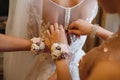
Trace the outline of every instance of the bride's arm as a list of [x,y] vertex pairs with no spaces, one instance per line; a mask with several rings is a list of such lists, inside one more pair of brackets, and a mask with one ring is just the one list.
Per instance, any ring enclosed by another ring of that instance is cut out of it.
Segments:
[[11,51],[29,51],[31,48],[32,41],[20,38],[10,36],[6,35],[0,34],[0,52],[4,52],[8,51],[6,52]]

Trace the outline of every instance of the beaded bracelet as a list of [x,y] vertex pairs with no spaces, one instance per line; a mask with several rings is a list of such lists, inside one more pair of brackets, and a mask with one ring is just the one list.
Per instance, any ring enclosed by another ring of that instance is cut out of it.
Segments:
[[96,24],[92,26],[90,37],[93,38],[95,38],[96,33],[98,28],[98,24]]
[[31,51],[36,55],[38,55],[40,51],[44,50],[45,48],[45,46],[44,39],[43,39],[39,37],[37,38],[35,37],[30,40],[33,42],[31,46]]

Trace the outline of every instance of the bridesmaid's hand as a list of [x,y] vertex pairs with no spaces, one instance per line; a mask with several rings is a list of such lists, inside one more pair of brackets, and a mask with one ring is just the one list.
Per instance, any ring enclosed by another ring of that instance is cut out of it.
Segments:
[[82,35],[88,35],[92,32],[91,31],[93,25],[83,20],[79,19],[78,20],[71,23],[68,29],[68,32],[72,34],[79,35],[77,36]]
[[49,48],[50,47],[51,47],[53,43],[61,43],[69,45],[68,44],[66,36],[65,31],[62,25],[59,26],[56,22],[54,25],[50,25],[50,30],[47,30],[46,32],[46,36],[50,42]]

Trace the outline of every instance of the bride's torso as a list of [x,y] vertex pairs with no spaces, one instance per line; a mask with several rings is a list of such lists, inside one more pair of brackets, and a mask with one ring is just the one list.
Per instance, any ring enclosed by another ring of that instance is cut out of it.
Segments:
[[[30,20],[30,22],[28,21],[30,23],[32,31],[36,31],[34,32],[37,33],[37,31],[39,31],[39,35],[43,35],[44,37],[44,31],[46,31],[49,27],[49,25],[54,23],[57,22],[59,23],[57,24],[61,24],[65,27],[69,27],[67,26],[73,21],[74,21],[78,19],[83,19],[89,22],[91,22],[96,15],[97,11],[97,1],[95,0],[80,0],[82,1],[73,0],[73,2],[76,1],[78,1],[73,4],[70,3],[73,3],[69,0],[65,0],[69,2],[69,4],[68,5],[64,4],[60,4],[63,2],[56,2],[56,3],[50,0],[18,0],[18,5],[16,8],[16,12],[13,24],[12,26],[9,26],[10,28],[7,27],[7,33],[13,35],[25,38],[28,37],[27,31],[29,26],[25,25],[27,24],[26,16],[29,15],[30,15],[28,20]],[[26,75],[29,71],[32,65],[35,63],[38,64],[36,63],[43,64],[38,66],[40,66],[38,70],[40,73],[39,79],[41,79],[50,76],[52,71],[54,71],[53,66],[54,64],[51,58],[50,54],[45,54],[41,53],[39,57],[38,55],[38,60],[33,61],[35,57],[28,52],[21,54],[22,52],[15,52],[12,54],[11,52],[10,55],[6,54],[7,55],[6,60],[7,58],[6,63],[7,63],[5,67],[6,67],[8,75],[9,76],[8,78],[9,80],[11,76],[13,78],[15,77],[14,75],[16,74],[16,79],[20,78],[22,78],[26,76]],[[81,36],[77,41],[76,40],[72,46],[71,44],[71,50],[73,50],[74,51],[76,49],[80,51],[82,51],[81,49],[85,41],[86,37],[87,36]],[[79,57],[85,53],[79,52],[75,54],[77,58],[74,59],[78,59],[79,62]],[[30,11],[27,13],[26,9],[29,9],[30,7]],[[36,29],[33,28],[38,26],[39,30],[36,27]],[[15,73],[17,72],[15,71],[19,72],[20,73]],[[41,21],[42,19],[42,23],[41,25]],[[18,69],[22,67],[22,69]],[[15,79],[11,79],[11,80],[15,80]],[[63,1],[64,3],[64,0],[60,0]],[[18,79],[20,80],[22,80],[23,79]],[[30,1],[30,3],[27,2]]]
[[[90,22],[93,20],[97,13],[98,6],[97,5],[97,1],[95,0],[79,0],[81,1],[73,0],[75,1],[71,0],[65,0],[70,3],[68,4],[63,4],[63,0],[59,1],[61,0],[52,1],[54,0],[32,0],[31,3],[30,7],[30,11],[33,11],[29,13],[32,14],[31,21],[36,21],[35,24],[32,25],[35,25],[31,27],[31,31],[32,31],[34,32],[30,34],[34,34],[37,32],[40,32],[36,34],[40,34],[38,36],[44,37],[44,34],[47,29],[49,29],[50,24],[52,24],[56,22],[60,25],[61,24],[63,25],[65,29],[67,29],[70,23],[79,19],[82,19],[87,21]],[[80,38],[77,38],[73,35],[71,35],[69,40],[71,40],[71,45],[70,43],[71,51],[74,53],[79,50],[82,49],[83,46],[85,42],[86,38],[86,36],[80,36]],[[38,29],[34,29],[37,22],[38,25],[37,28]],[[72,2],[73,2],[76,1],[73,5]],[[29,22],[30,24],[33,22]],[[33,36],[31,38],[35,36],[33,35]],[[41,22],[42,19],[42,24]],[[30,32],[29,30],[28,33]]]
[[[56,3],[51,0],[44,0],[43,9],[43,20],[46,22],[54,23],[57,22],[60,24],[64,25],[65,27],[64,23],[65,25],[65,19],[67,12],[67,10],[69,14],[67,16],[69,15],[70,19],[69,20],[70,24],[73,20],[74,21],[80,18],[81,18],[81,14],[78,12],[81,12],[80,8],[81,8],[83,4],[80,4],[84,2],[83,0],[82,0],[78,3],[75,5],[74,3],[74,5],[70,3],[69,5],[71,6],[67,7],[68,6],[66,3],[66,7],[64,3],[63,6],[61,1],[61,3],[57,2],[59,3]],[[77,14],[75,13],[77,10]]]
[[[69,0],[63,1],[65,0],[33,0],[31,4],[32,4],[30,8],[32,8],[31,13],[35,15],[34,17],[36,21],[39,25],[38,28],[39,26],[39,36],[44,36],[44,31],[45,33],[46,29],[49,29],[49,25],[57,22],[60,26],[61,23],[63,25],[65,29],[67,29],[70,23],[79,19],[82,19],[87,21],[90,22],[93,20],[96,15],[98,6],[97,5],[97,1],[95,0]],[[84,43],[86,38],[85,36],[81,36],[79,40],[82,40],[83,41],[81,45],[82,47]],[[73,43],[76,40],[74,36],[73,35],[71,39]],[[40,23],[41,21],[39,20],[42,20],[42,24]],[[37,32],[36,30],[34,33]],[[31,21],[30,23],[32,23]]]
[[[60,24],[64,25],[65,17],[65,13],[67,9],[70,9],[70,24],[73,20],[74,21],[78,19],[83,19],[85,20],[90,21],[92,20],[88,18],[94,18],[94,15],[95,17],[97,10],[96,12],[97,8],[97,1],[93,0],[73,0],[75,1],[71,0],[66,0],[66,2],[62,0],[63,1],[59,0],[43,0],[42,3],[43,1],[42,8],[42,20],[47,23],[48,22],[50,22],[52,24],[56,22],[58,22]],[[36,9],[37,14],[40,14],[39,16],[41,16],[41,4],[41,0],[33,0],[32,4],[34,8],[35,9]],[[90,5],[85,5],[88,4]],[[66,3],[67,2],[69,3]]]

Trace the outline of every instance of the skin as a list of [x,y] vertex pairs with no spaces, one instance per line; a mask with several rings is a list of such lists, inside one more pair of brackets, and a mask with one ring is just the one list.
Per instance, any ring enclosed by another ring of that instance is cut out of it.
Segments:
[[[118,70],[120,66],[116,64],[118,63],[115,60],[115,63],[112,63],[108,61],[104,62],[106,61],[102,62],[99,62],[93,66],[93,65],[92,63],[96,61],[93,60],[97,59],[96,60],[100,59],[98,58],[101,57],[105,59],[109,57],[106,57],[107,55],[106,56],[104,55],[99,54],[99,56],[98,57],[94,55],[90,54],[87,55],[87,56],[83,57],[82,61],[80,61],[80,65],[82,65],[81,62],[82,62],[87,65],[88,65],[87,62],[94,67],[93,68],[93,70],[92,68],[91,74],[86,76],[84,79],[83,78],[80,80],[92,80],[95,79],[95,80],[99,78],[98,74],[101,77],[100,80],[109,80],[109,76],[110,77],[114,78],[111,80],[114,80],[115,77],[115,80],[119,80],[119,77],[120,71]],[[75,24],[74,22],[70,24],[69,29],[69,33],[73,33],[77,35],[85,34],[89,35],[91,31],[91,27],[89,30],[88,27],[92,26],[92,25],[85,22],[81,20],[78,20],[78,22],[75,21]],[[120,3],[120,0],[108,0],[110,1],[106,0],[99,0],[99,1],[102,5],[102,6],[106,12],[112,13],[116,13],[120,14],[120,6],[118,9],[119,4],[117,3]],[[67,65],[66,64],[64,59],[62,63],[59,63],[57,64],[57,61],[56,64],[57,70],[56,71],[58,75],[59,73],[58,78],[57,80],[64,80],[62,79],[68,80],[72,80],[70,75],[68,74],[70,74],[68,70],[70,69],[68,68],[67,67],[66,71],[61,70],[66,66],[69,66]],[[99,51],[99,49],[102,53],[103,49],[102,47],[104,46],[104,43],[101,47],[100,45],[99,48],[97,48],[93,49],[90,53],[96,53],[93,51],[98,51],[96,52],[100,53]],[[104,34],[102,35],[107,34],[107,37],[101,37],[104,39],[110,38],[108,37],[114,33],[103,31]],[[101,73],[99,73],[99,68],[102,72],[105,68],[106,71],[104,76],[101,71]],[[97,33],[98,37],[100,34],[98,35],[99,32],[102,32],[103,29],[101,29],[99,28]],[[113,54],[112,56],[108,58],[113,61],[117,58],[113,58]],[[82,31],[80,29],[85,25],[86,25],[85,30],[83,28]],[[88,70],[89,68],[89,66],[86,66],[86,68],[84,67],[85,70]],[[118,43],[117,47],[116,44],[112,44],[115,45],[112,47],[116,46],[116,47],[120,48],[118,47],[119,45]],[[89,58],[87,58],[89,55],[93,56],[88,59]],[[72,32],[71,30],[76,30],[76,32]],[[116,49],[112,48],[114,52],[115,50],[116,52]],[[119,49],[117,49],[117,53],[119,53]],[[55,42],[53,41],[57,39],[55,39],[54,38],[52,42]],[[50,36],[56,38],[52,35]],[[59,68],[58,64],[61,66]],[[91,62],[89,62],[89,59],[90,59]],[[65,76],[65,75],[69,75],[70,76]],[[79,27],[77,26],[81,26],[81,28]],[[86,61],[84,58],[86,57]],[[101,66],[104,68],[99,67]],[[78,68],[81,69],[81,67]],[[113,53],[112,51],[111,54]],[[112,76],[109,75],[114,75]],[[99,31],[100,29],[101,31]],[[50,32],[52,33],[52,31]],[[62,34],[61,32],[60,34]],[[98,55],[97,53],[96,55]],[[62,61],[61,59],[60,61]],[[108,67],[109,65],[109,69]],[[115,76],[114,74],[115,72]],[[107,4],[108,3],[110,4]],[[88,31],[85,31],[86,30]]]
[[[67,39],[65,33],[63,26],[61,24],[60,27],[56,22],[55,24],[50,26],[50,30],[47,30],[45,36],[46,34],[46,37],[49,41],[50,42],[50,46],[54,43],[62,43],[68,45]],[[55,61],[56,65],[56,70],[53,74],[48,80],[57,80],[55,79],[62,80],[72,80],[69,69],[68,64],[68,63],[70,59],[60,59],[62,60],[57,60]],[[35,64],[34,68],[33,69],[29,75],[27,76],[26,80],[31,80],[36,78],[39,73],[38,69],[41,64]],[[65,75],[67,77],[62,77]],[[37,62],[35,63],[40,63],[38,62]],[[59,27],[59,30],[58,28]]]
[[[0,35],[1,39],[0,37],[0,49],[1,53],[3,51],[19,51],[24,50],[22,51],[29,50],[30,50],[30,47],[32,43],[30,40],[28,40],[12,37],[5,35]],[[60,31],[58,28],[58,24],[55,24],[50,26],[50,31],[47,31],[46,35],[48,36],[45,39],[45,44],[46,44],[49,49],[50,47],[54,42],[58,42],[67,44],[66,38],[64,30],[62,26],[60,26]],[[87,34],[88,36],[91,32],[91,26],[94,26],[90,24],[85,24],[87,23],[81,20],[78,20],[70,24],[69,31],[69,33],[73,33],[77,35]],[[68,65],[66,60],[58,60],[60,61],[56,61],[56,66],[57,68],[55,74],[57,73],[58,79],[59,80],[72,80],[70,74]],[[110,1],[99,0],[103,7],[106,7],[105,10],[108,10],[106,11],[111,13],[118,12],[118,10],[120,14],[120,8],[119,10],[118,5],[116,5],[110,4]],[[108,35],[102,36],[101,36],[101,32],[102,31],[104,30],[99,28],[100,29],[97,29],[101,31],[96,32],[98,33],[96,34],[104,39],[106,39],[110,36],[109,35],[113,34],[110,32],[104,31],[104,34],[102,34],[102,35],[107,34]],[[114,8],[109,8],[106,6],[111,6],[109,5],[116,6],[114,10],[113,9],[112,11],[110,10]],[[63,4],[63,6],[68,7],[65,3],[64,5],[63,2],[62,1],[57,3],[62,4]],[[73,4],[72,5],[69,1],[69,5],[70,5],[69,7],[73,6],[77,3]],[[83,26],[86,25],[85,30],[86,30],[85,32],[83,28],[82,30],[82,26]],[[107,3],[109,2],[109,4],[107,5],[103,5]],[[110,0],[112,1],[113,4],[115,1]],[[71,30],[76,30],[76,32],[75,32]],[[118,2],[114,3],[117,4],[118,4]],[[118,1],[120,0],[115,0]],[[60,36],[62,37],[57,37]],[[84,24],[81,24],[82,23]],[[77,26],[79,27],[76,27]],[[65,75],[67,76],[64,76]]]
[[[67,39],[65,33],[65,32],[62,25],[59,26],[56,22],[55,24],[50,26],[50,30],[47,30],[46,35],[47,38],[49,38],[51,44],[55,43],[56,42],[66,44],[68,44]],[[59,28],[58,29],[58,27],[59,27]]]
[[[67,39],[65,33],[64,29],[62,25],[58,26],[58,25],[56,22],[55,24],[50,26],[50,30],[48,30],[46,34],[49,39],[51,43],[52,44],[56,42],[58,43],[62,43],[68,45]],[[65,59],[60,59],[62,60],[58,60],[54,61],[56,62],[56,70],[54,74],[54,75],[52,75],[49,80],[55,80],[56,78],[57,77],[58,80],[72,80],[69,69],[68,64],[67,62],[69,62]],[[65,75],[67,77],[62,77]],[[58,75],[56,76],[55,77],[56,73]]]
[[19,38],[6,35],[4,35],[0,34],[0,52],[4,52],[17,51],[28,51],[32,48],[31,47],[32,42],[29,40]]
[[[69,29],[68,28],[69,33],[77,35],[90,35],[92,31],[92,26],[94,26],[94,25],[87,22],[83,20],[78,19],[80,20],[75,21],[70,24]],[[118,1],[120,0],[114,0],[116,1],[110,0],[98,0],[101,4],[102,7],[104,7],[104,11],[108,12],[109,13],[117,13],[115,12],[119,13],[120,10]],[[97,36],[103,39],[103,40],[107,40],[113,33],[107,30],[106,30],[99,26],[96,32],[96,36]],[[112,7],[115,6],[117,7]],[[112,3],[114,4],[111,4]]]
[[[9,51],[24,51],[28,50],[26,51],[30,50],[32,42],[29,40],[22,39],[8,36],[4,36],[4,39],[2,34],[2,38],[0,40],[1,42],[0,43],[2,43],[2,45],[0,45],[1,51],[0,49],[1,52],[6,51],[4,52]],[[46,49],[49,50],[50,50],[51,45],[55,42],[60,42],[68,44],[67,43],[66,37],[67,36],[63,37],[65,34],[65,32],[64,32],[62,27],[61,29],[62,29],[59,33],[59,34],[64,33],[62,35],[56,35],[57,32],[58,34],[58,30],[54,29],[56,30],[55,33],[53,27],[54,27],[58,26],[57,22],[56,24],[50,26],[50,31],[48,35],[46,35],[45,40]],[[67,7],[71,7],[79,3],[81,1],[79,0],[73,0],[75,1],[71,0],[66,0],[66,4],[64,1],[65,0],[52,0],[58,4],[60,4],[62,6]],[[54,32],[50,38],[54,40],[52,41],[51,42],[49,38],[48,38],[51,34],[53,32]],[[55,73],[55,78],[56,76],[56,71]],[[60,36],[61,36],[62,39],[60,39]],[[32,76],[34,76],[35,77],[33,73]],[[38,66],[40,65],[35,64]],[[35,69],[33,72],[34,74]],[[47,30],[46,34],[48,32]],[[53,37],[54,35],[55,37],[56,38]],[[7,44],[4,44],[5,43]],[[54,74],[53,75],[54,77]]]
[[[65,44],[68,43],[65,39],[66,39],[66,36],[64,38],[65,32],[62,32],[63,34],[59,33],[59,35],[55,36],[54,34],[56,34],[56,32],[55,33],[53,27],[55,27],[55,30],[56,30],[56,27],[58,27],[58,24],[56,23],[55,24],[50,26],[50,30],[49,31],[47,31],[46,36],[47,38],[50,38],[48,40],[50,40],[52,38],[52,41],[50,42],[51,45],[50,45],[51,46],[54,42],[59,42],[60,43],[61,42],[61,43],[65,43]],[[79,3],[81,0],[52,0],[54,2],[62,6],[64,6],[64,7],[72,7]],[[57,74],[56,74],[57,73],[57,70],[51,75],[51,77],[49,78],[49,80],[54,80],[57,79]],[[49,37],[50,36],[50,33],[53,33],[54,32],[54,34],[53,35],[51,35],[51,37]],[[60,28],[62,25],[60,25]],[[60,38],[60,36],[62,37]],[[61,39],[61,38],[63,38]],[[58,31],[58,30],[57,30]],[[53,42],[52,42],[53,41]],[[59,77],[59,76],[58,77]]]
[[[94,25],[87,22],[83,20],[79,19],[80,20],[75,21],[70,24],[69,28],[68,32],[69,30],[69,33],[74,34],[79,36],[80,35],[90,35],[92,31],[92,28]],[[102,28],[103,27],[98,26],[96,33],[96,35],[104,40],[108,39],[113,33],[107,30]]]
[[[0,52],[5,52],[18,51],[30,51],[31,49],[31,47],[32,41],[25,39],[11,36],[0,34]],[[47,39],[49,38],[45,38],[46,50],[49,50],[51,45],[49,40]]]
[[105,60],[103,61],[102,61],[96,64],[91,73],[87,80],[120,80],[120,72],[119,67],[120,65],[117,63],[111,61]]
[[[112,44],[108,44],[112,47],[111,53],[112,51],[111,55],[113,56],[111,57],[110,55],[108,60],[111,59],[111,61],[113,61],[112,63],[107,61],[97,63],[91,71],[91,74],[88,76],[84,76],[86,77],[82,76],[83,77],[85,78],[81,79],[82,80],[86,80],[86,78],[89,80],[118,80],[120,79],[119,75],[120,73],[119,68],[120,66],[117,64],[119,64],[119,60],[118,62],[116,61],[114,61],[116,59],[117,58],[113,59],[111,58],[113,57],[117,56],[120,54],[114,55],[116,54],[112,54],[113,52],[116,53],[117,49],[119,54],[119,51],[118,48],[119,48],[119,44],[117,43],[119,40],[119,36],[118,39],[115,40],[113,37],[113,40],[115,41],[109,41],[110,39],[108,41],[108,43],[110,43]],[[103,9],[108,13],[118,13],[119,16],[120,14],[120,7],[117,7],[120,5],[117,3],[120,3],[120,0],[113,0],[115,1],[111,0],[99,0],[99,2],[100,2]],[[100,50],[96,50],[100,48],[98,48],[94,49],[92,52],[98,51]],[[102,46],[104,47],[104,43]],[[92,60],[91,64],[93,62]],[[85,74],[86,73],[82,74],[85,75]],[[115,42],[113,43],[111,42]],[[119,30],[118,31],[119,33]],[[89,52],[88,53],[89,55]],[[87,59],[87,56],[86,57]],[[88,62],[89,64],[89,61]],[[80,67],[79,68],[80,70]],[[101,68],[102,67],[104,68]]]
[[65,7],[72,7],[79,3],[81,0],[51,0],[58,4]]
[[[51,0],[54,2],[57,4],[58,4],[65,7],[72,7],[79,3],[81,0]],[[49,49],[50,49],[50,47],[52,44],[51,45],[47,37],[49,36],[46,36],[45,41],[46,44]],[[57,26],[59,25],[56,23],[50,26],[52,26],[54,25]],[[51,30],[51,29],[50,28],[50,30]],[[57,24],[57,25],[56,25],[56,24]]]

